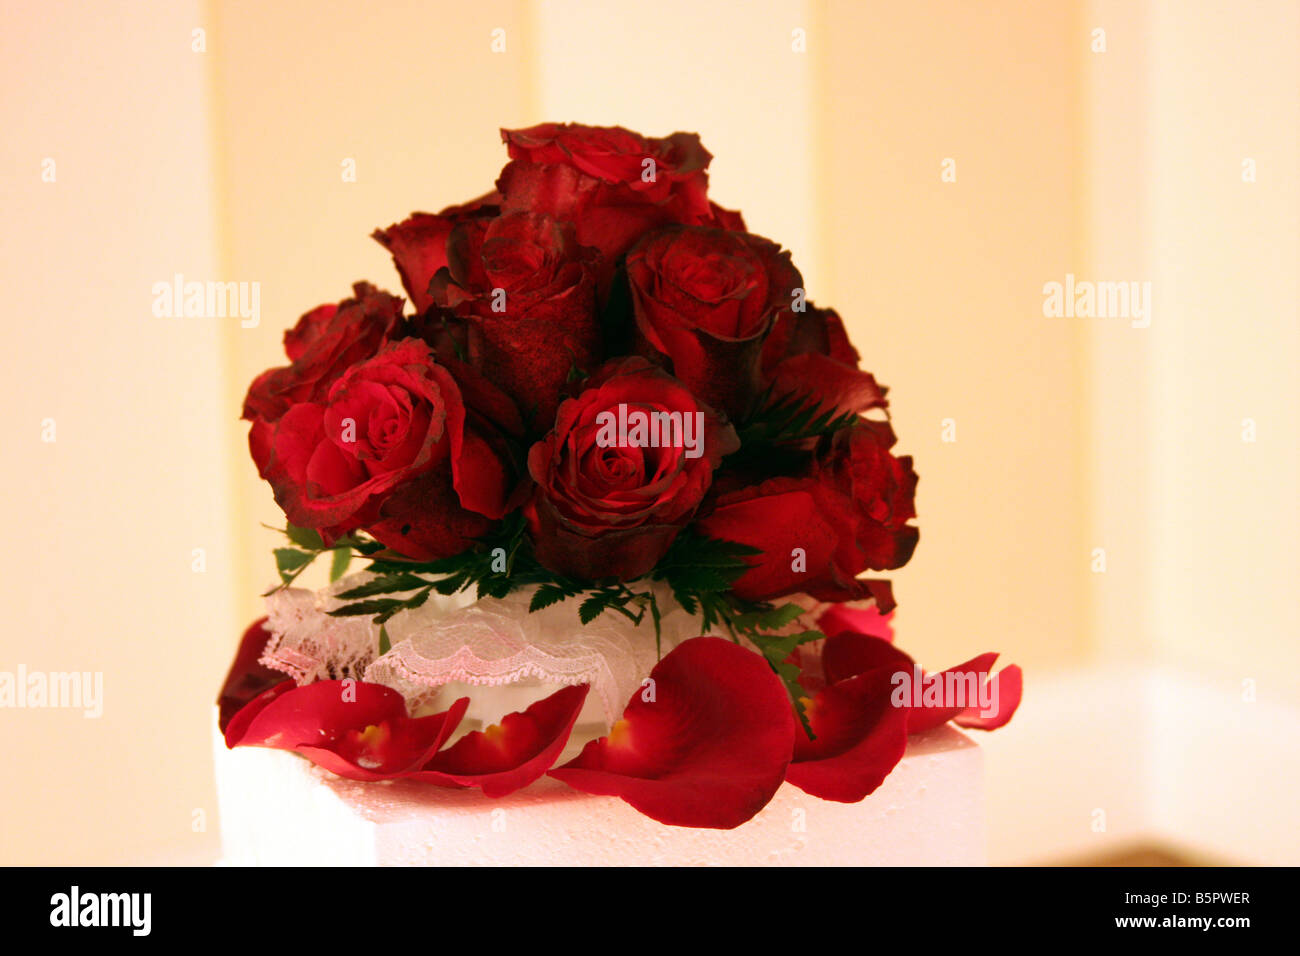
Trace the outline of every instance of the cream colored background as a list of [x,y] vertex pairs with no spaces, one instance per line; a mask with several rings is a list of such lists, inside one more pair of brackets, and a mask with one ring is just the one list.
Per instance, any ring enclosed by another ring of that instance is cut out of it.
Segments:
[[[1029,694],[1017,722],[987,740],[994,859],[1039,860],[1150,834],[1232,858],[1298,862],[1295,843],[1269,839],[1296,787],[1297,385],[1297,4],[1094,0],[1048,3],[683,2],[529,2],[333,4],[217,1],[206,3],[7,3],[3,40],[4,374],[9,528],[0,668],[103,670],[107,709],[99,722],[61,711],[0,711],[0,739],[17,768],[0,783],[0,862],[106,862],[211,858],[217,843],[208,748],[210,703],[234,640],[270,579],[275,507],[245,456],[237,409],[248,379],[279,359],[280,333],[310,306],[341,298],[357,278],[399,288],[372,228],[484,192],[506,159],[496,129],[550,119],[626,125],[653,134],[696,129],[713,154],[712,195],[793,251],[814,299],[844,314],[866,365],[890,386],[902,448],[918,458],[922,546],[897,579],[899,641],[927,662],[945,666],[990,647],[1027,666]],[[1044,319],[1041,287],[1065,276],[1153,281],[1156,319],[1143,331],[1116,320]],[[175,274],[262,283],[262,323],[152,317],[150,286]],[[1229,715],[1187,742],[1194,712]],[[1088,826],[1099,805],[1116,821],[1105,834]],[[40,161],[57,159],[58,183],[40,183]],[[1258,160],[1259,182],[1241,183],[1242,158]],[[58,441],[39,442],[44,417],[57,419]],[[1089,51],[1093,28],[1107,30],[1107,52]],[[1089,569],[1094,547],[1107,549],[1106,574]],[[1256,681],[1260,707],[1240,700],[1246,679]],[[206,548],[207,572],[191,571],[192,548]],[[1240,441],[1245,417],[1259,423],[1256,443]],[[207,52],[191,52],[192,29],[206,29]],[[943,159],[956,160],[957,183],[940,181]],[[491,52],[493,29],[505,29],[506,52]],[[343,183],[340,163],[351,158],[359,181]],[[807,52],[791,50],[795,29],[806,31]],[[944,419],[955,422],[957,442],[941,441]],[[1184,799],[1208,775],[1221,782]]]

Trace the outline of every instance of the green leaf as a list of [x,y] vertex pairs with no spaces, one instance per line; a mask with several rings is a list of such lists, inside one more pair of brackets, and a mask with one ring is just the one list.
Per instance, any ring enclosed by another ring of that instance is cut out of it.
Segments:
[[787,658],[799,645],[825,637],[822,633],[814,630],[785,635],[747,635],[763,654],[769,665],[785,685],[794,703],[796,713],[811,739],[814,735],[808,722],[803,703],[806,692],[798,682],[799,668],[787,662]]
[[585,599],[579,609],[579,618],[583,625],[589,624],[608,608],[610,603],[608,595],[601,593],[596,593]]
[[350,547],[334,548],[330,572],[330,583],[335,582],[345,575],[350,565],[352,558],[352,552]]
[[313,551],[324,550],[325,545],[318,531],[314,529],[299,527],[289,523],[286,527],[285,532],[290,541],[302,548]]
[[821,437],[852,426],[861,418],[855,413],[838,413],[835,407],[823,410],[816,400],[806,395],[788,394],[775,398],[770,390],[758,402],[758,411],[737,430],[742,449],[752,453],[755,445],[791,444]]
[[342,617],[383,614],[400,610],[407,606],[407,601],[387,598],[357,601],[328,612],[330,616],[337,616]]
[[380,628],[378,648],[379,654],[381,656],[388,653],[391,649],[391,645],[389,636],[386,630],[386,626],[381,624]]
[[377,595],[410,591],[429,586],[430,582],[409,572],[391,575],[385,575],[339,593],[337,597],[344,600],[349,600]]
[[778,631],[795,621],[804,612],[803,608],[795,604],[788,604],[773,608],[763,608],[752,611],[732,615],[731,622],[737,629],[746,630]]
[[278,572],[282,581],[286,585],[293,581],[297,573],[311,563],[315,556],[313,553],[306,552],[291,548],[280,548],[272,550]]
[[538,611],[562,601],[570,595],[562,587],[552,584],[544,584],[538,588],[531,598],[529,608],[530,613]]

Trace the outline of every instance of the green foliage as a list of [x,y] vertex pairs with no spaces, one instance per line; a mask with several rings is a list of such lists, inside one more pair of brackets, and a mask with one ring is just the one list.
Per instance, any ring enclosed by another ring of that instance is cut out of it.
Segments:
[[838,413],[834,407],[824,409],[816,402],[803,395],[791,394],[775,396],[770,389],[759,400],[756,411],[738,430],[742,450],[756,451],[763,446],[798,443],[832,434],[856,423],[860,419],[856,413]]

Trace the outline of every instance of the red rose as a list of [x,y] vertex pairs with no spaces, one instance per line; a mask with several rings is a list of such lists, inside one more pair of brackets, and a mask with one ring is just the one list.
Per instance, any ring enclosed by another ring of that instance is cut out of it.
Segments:
[[885,570],[901,567],[910,559],[920,534],[908,521],[915,517],[914,496],[917,480],[910,457],[895,458],[889,451],[896,439],[888,423],[865,420],[834,435],[829,448],[800,476],[775,478],[720,495],[709,513],[695,525],[706,536],[757,547],[764,553],[749,560],[752,566],[733,586],[737,596],[761,601],[803,591],[825,601],[855,600],[869,595],[871,586],[855,577],[866,569]]
[[795,290],[802,287],[802,279],[787,253],[768,240],[751,234],[701,227],[666,226],[644,237],[627,256],[627,273],[632,296],[637,335],[641,348],[669,360],[673,374],[709,403],[738,418],[746,414],[759,391],[762,347],[778,311],[790,305]]
[[713,472],[722,457],[739,447],[734,431],[675,379],[635,356],[608,364],[590,379],[585,392],[561,404],[554,430],[530,450],[528,467],[538,486],[525,511],[538,560],[552,571],[584,579],[617,578],[629,581],[650,571],[691,517],[711,484]]
[[433,302],[428,292],[429,282],[439,269],[447,265],[447,240],[453,228],[462,221],[495,216],[499,212],[500,194],[493,192],[467,203],[448,207],[437,214],[416,212],[402,222],[374,232],[371,236],[391,253],[409,298],[418,313],[424,313]]
[[529,419],[542,430],[552,423],[562,390],[576,370],[588,371],[599,362],[601,342],[595,299],[595,251],[577,245],[572,226],[541,215],[517,212],[496,218],[467,221],[454,228],[447,242],[449,264],[436,275],[429,290],[435,303],[466,323],[465,345],[470,363],[513,397]]
[[761,361],[764,384],[770,387],[775,397],[794,395],[804,396],[824,411],[834,411],[841,414],[861,413],[873,408],[886,408],[886,390],[877,383],[871,374],[859,369],[859,356],[849,339],[840,316],[834,310],[818,308],[808,303],[803,311],[787,309],[778,314],[770,334],[763,344]]
[[250,386],[243,408],[244,419],[275,422],[295,403],[321,401],[335,381],[351,366],[374,355],[384,343],[396,337],[402,319],[402,300],[364,282],[354,284],[354,297],[334,305],[321,306],[302,316],[294,327],[284,334],[284,349],[292,364],[263,372]]
[[646,230],[667,222],[713,223],[715,212],[707,198],[707,167],[711,158],[695,134],[676,133],[666,138],[649,138],[622,128],[546,123],[526,129],[501,131],[512,161],[505,167],[497,183],[506,211],[522,210],[540,212],[574,223],[581,244],[599,249],[611,266]]
[[327,542],[353,529],[363,528],[388,546],[409,557],[428,560],[461,552],[503,515],[510,490],[509,470],[488,440],[468,426],[463,394],[452,374],[434,361],[427,344],[410,338],[390,345],[373,358],[353,367],[334,383],[324,401],[295,404],[253,448],[260,470],[273,487],[277,501],[293,524],[319,529]]

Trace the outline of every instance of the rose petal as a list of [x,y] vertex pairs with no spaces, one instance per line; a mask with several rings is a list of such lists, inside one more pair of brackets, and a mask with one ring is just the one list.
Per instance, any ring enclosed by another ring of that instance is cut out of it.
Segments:
[[261,665],[259,659],[272,635],[265,627],[268,618],[263,617],[248,627],[243,635],[235,657],[218,697],[219,713],[219,728],[224,733],[234,716],[252,700],[284,680],[286,675]]
[[968,708],[954,718],[954,722],[963,727],[990,731],[1005,725],[1012,717],[1020,704],[1023,688],[1023,674],[1019,665],[1009,665],[989,679],[990,691],[995,697],[997,703],[992,715],[984,716],[978,707]]
[[445,713],[419,718],[408,718],[403,696],[391,688],[375,683],[329,680],[298,687],[281,685],[254,701],[245,710],[254,709],[250,718],[241,711],[227,728],[227,746],[257,746],[296,751],[336,774],[358,780],[379,780],[407,776],[431,760],[463,717],[469,699],[461,697]]
[[816,738],[811,741],[801,726],[796,729],[794,757],[786,772],[786,780],[811,795],[839,802],[857,802],[878,788],[901,758],[906,748],[907,728],[907,709],[893,706],[891,701],[892,669],[885,666],[824,688],[807,706],[808,718]]
[[635,694],[609,736],[589,743],[577,758],[549,773],[582,792],[617,796],[641,812],[667,825],[729,829],[744,823],[768,803],[780,785],[793,750],[793,721],[785,689],[760,656],[719,637],[698,637],[682,643],[656,665],[644,690]]
[[[927,687],[941,686],[947,688],[949,675],[974,675],[975,680],[981,684],[986,680],[999,654],[985,653],[969,661],[936,674],[921,674],[924,682],[920,691],[923,702]],[[920,733],[941,725],[963,713],[968,708],[945,701],[941,705],[925,704],[910,706],[909,733]],[[931,678],[943,683],[930,684]],[[915,677],[911,684],[915,696]],[[962,686],[969,687],[970,683],[967,679]]]
[[483,731],[471,732],[445,751],[440,752],[424,769],[412,776],[416,779],[434,783],[479,787],[487,797],[501,797],[527,786],[545,774],[562,752],[587,697],[589,684],[565,687],[521,712],[508,713],[498,724]]

